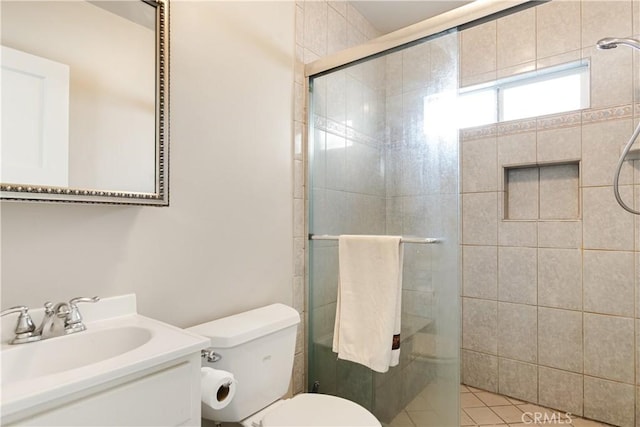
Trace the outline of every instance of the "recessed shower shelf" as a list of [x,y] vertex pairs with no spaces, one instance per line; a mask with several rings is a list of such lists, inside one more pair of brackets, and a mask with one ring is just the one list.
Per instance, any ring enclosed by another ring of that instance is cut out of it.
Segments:
[[504,167],[505,185],[504,208],[504,220],[577,220],[580,216],[579,175],[579,162],[568,162],[566,163],[542,165],[534,164],[525,166],[509,167]]

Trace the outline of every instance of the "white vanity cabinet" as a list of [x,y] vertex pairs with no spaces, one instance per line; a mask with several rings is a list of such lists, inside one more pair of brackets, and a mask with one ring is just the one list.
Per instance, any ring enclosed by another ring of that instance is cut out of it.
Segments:
[[[201,422],[201,351],[210,345],[209,339],[177,327],[137,314],[134,294],[104,299],[95,304],[87,305],[83,313],[87,329],[84,331],[25,344],[9,345],[7,336],[3,335],[2,351],[0,355],[2,388],[0,414],[0,425],[8,426],[199,426]],[[35,320],[39,315],[38,310],[33,310]]]
[[111,382],[79,392],[15,414],[1,424],[4,426],[199,426],[201,421],[200,388],[200,354],[198,353]]

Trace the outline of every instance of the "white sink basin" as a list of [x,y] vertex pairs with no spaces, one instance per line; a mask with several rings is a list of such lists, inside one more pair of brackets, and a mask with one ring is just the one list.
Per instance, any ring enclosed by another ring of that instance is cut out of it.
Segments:
[[[134,294],[120,297],[106,298],[97,303],[83,306],[86,331],[25,344],[10,345],[3,326],[0,380],[2,396],[0,411],[3,426],[6,421],[20,416],[26,412],[33,412],[53,401],[59,401],[113,381],[140,373],[189,355],[197,354],[211,343],[208,339],[165,323],[137,314]],[[38,310],[31,310],[36,324],[42,315]]]
[[145,344],[152,338],[152,332],[148,329],[135,326],[122,326],[108,329],[89,330],[66,336],[53,338],[34,343],[14,345],[2,352],[1,369],[2,374],[1,381],[2,385],[28,380],[78,368],[124,354]]

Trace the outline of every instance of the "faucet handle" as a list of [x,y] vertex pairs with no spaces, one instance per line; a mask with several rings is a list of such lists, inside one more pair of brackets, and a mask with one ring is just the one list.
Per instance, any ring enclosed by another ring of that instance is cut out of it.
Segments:
[[4,310],[0,312],[0,316],[4,316],[10,314],[16,313],[20,313],[18,319],[15,330],[16,335],[24,334],[33,332],[35,330],[35,326],[28,312],[28,306],[16,306],[11,308]]
[[17,322],[14,333],[15,333],[15,338],[10,342],[15,343],[19,343],[32,341],[37,339],[33,334],[35,330],[35,326],[28,312],[28,306],[15,306],[0,312],[0,317],[15,313],[20,313]]
[[97,296],[92,297],[77,297],[70,300],[69,303],[70,312],[68,313],[66,322],[69,327],[80,330],[84,330],[84,326],[82,323],[82,316],[77,306],[78,303],[94,303],[99,301],[101,299]]
[[28,307],[26,306],[15,306],[8,309],[2,310],[0,313],[0,317],[11,314],[16,313],[26,314],[28,311]]
[[78,303],[94,303],[99,301],[101,297],[95,296],[93,297],[77,297],[70,300],[69,303],[71,306],[75,306]]

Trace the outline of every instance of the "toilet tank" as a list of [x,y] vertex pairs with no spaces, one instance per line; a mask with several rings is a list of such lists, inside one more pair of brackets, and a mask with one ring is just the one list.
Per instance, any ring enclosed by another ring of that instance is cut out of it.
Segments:
[[198,325],[187,329],[197,334],[210,338],[212,347],[221,357],[219,361],[211,363],[203,359],[202,365],[231,372],[237,380],[235,396],[224,409],[214,410],[206,405],[202,404],[202,418],[223,422],[237,422],[261,410],[287,393],[292,371],[295,349],[297,326],[300,321],[299,313],[292,308],[283,304],[274,304]]

